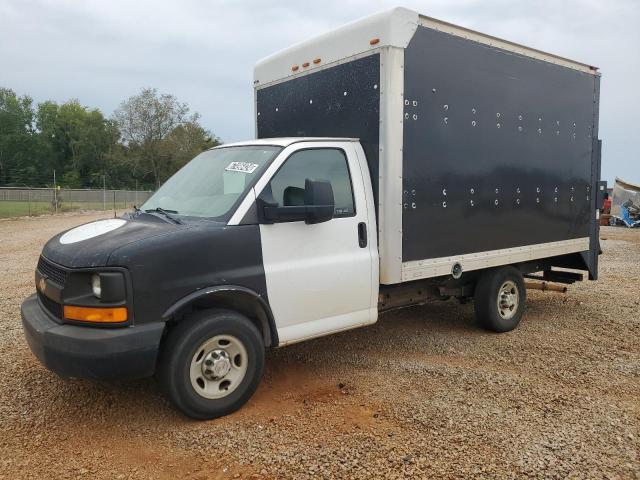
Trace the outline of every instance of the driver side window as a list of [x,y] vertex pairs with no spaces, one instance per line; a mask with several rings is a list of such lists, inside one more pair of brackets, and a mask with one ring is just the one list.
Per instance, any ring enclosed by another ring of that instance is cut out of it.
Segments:
[[307,178],[314,180],[325,180],[330,182],[333,190],[335,205],[334,217],[346,217],[355,215],[355,209],[351,182],[346,155],[341,149],[318,148],[298,151],[290,156],[270,181],[271,193],[280,206],[299,206],[304,205],[304,194],[305,182]]

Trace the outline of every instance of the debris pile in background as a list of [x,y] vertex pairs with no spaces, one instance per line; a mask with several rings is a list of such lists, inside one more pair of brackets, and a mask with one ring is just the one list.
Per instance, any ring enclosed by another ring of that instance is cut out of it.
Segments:
[[632,228],[635,227],[640,227],[640,206],[635,204],[630,200],[628,200],[621,205],[621,218],[625,225]]
[[631,228],[636,227],[640,227],[640,186],[625,181],[616,177],[612,193],[613,197],[611,207],[611,212],[610,225],[623,225]]

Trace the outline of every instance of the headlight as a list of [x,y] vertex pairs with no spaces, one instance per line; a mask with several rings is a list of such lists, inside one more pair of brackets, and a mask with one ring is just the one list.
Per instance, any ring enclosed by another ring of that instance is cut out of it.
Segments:
[[97,298],[101,298],[101,282],[100,275],[98,274],[93,274],[91,279],[92,289],[93,295],[97,297]]

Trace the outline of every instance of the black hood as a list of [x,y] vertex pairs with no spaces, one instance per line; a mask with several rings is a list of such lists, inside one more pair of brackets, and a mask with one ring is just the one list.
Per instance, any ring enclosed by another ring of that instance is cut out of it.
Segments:
[[263,268],[259,225],[228,226],[222,223],[207,221],[190,222],[185,224],[170,223],[155,215],[139,214],[120,218],[121,225],[106,233],[72,243],[61,243],[60,239],[66,232],[55,236],[44,246],[43,255],[51,261],[69,268],[116,267],[125,268],[131,281],[136,323],[144,323],[161,319],[163,315],[174,303],[188,295],[204,288],[221,285],[230,285],[246,287],[266,299],[266,282]]
[[[158,236],[166,235],[179,230],[191,228],[189,226],[173,224],[149,215],[145,220],[120,219],[126,223],[121,226],[101,235],[71,243],[61,243],[60,239],[66,233],[76,228],[60,233],[49,240],[43,248],[43,256],[60,265],[72,268],[95,267],[107,265],[110,256],[113,251],[125,245]],[[84,224],[89,226],[100,221]]]

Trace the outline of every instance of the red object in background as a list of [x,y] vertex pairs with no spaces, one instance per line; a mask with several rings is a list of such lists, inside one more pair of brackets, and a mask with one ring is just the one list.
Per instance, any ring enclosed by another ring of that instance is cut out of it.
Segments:
[[609,197],[605,199],[603,203],[602,213],[606,214],[610,214],[611,211],[612,201],[611,197]]

